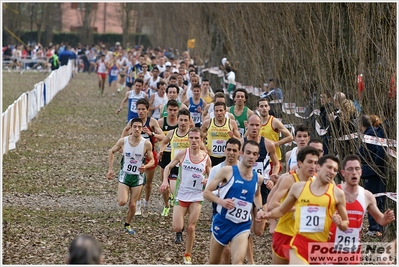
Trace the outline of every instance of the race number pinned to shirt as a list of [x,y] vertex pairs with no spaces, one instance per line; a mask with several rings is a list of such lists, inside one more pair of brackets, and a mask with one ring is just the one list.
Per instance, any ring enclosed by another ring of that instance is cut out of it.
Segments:
[[212,140],[212,156],[224,156],[224,153],[226,145],[227,140]]
[[117,76],[118,74],[118,70],[116,69],[111,69],[110,75],[113,76]]
[[335,250],[351,251],[355,251],[357,250],[360,243],[359,242],[359,237],[360,229],[358,228],[348,228],[345,232],[341,231],[337,226],[335,240],[335,245],[334,243]]
[[131,104],[130,111],[136,113],[137,113],[136,102],[132,101]]
[[239,223],[246,222],[250,219],[250,216],[252,208],[252,203],[239,199],[235,198],[233,198],[234,204],[235,205],[233,209],[229,209],[226,213],[225,218],[235,223]]
[[253,170],[259,174],[259,175],[263,175],[263,173],[264,167],[263,162],[255,162],[253,166]]
[[299,232],[308,233],[313,233],[322,232],[324,231],[324,227],[326,216],[326,207],[312,206],[304,206],[300,207],[300,227]]

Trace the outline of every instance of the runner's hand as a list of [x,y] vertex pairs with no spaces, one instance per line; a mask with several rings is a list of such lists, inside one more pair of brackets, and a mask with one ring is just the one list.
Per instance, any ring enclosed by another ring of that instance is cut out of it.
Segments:
[[332,219],[334,223],[338,226],[341,226],[342,222],[342,219],[340,215],[336,213],[332,215]]
[[113,170],[110,170],[107,175],[107,179],[110,180],[112,180],[115,174],[114,174]]
[[220,199],[219,203],[217,204],[219,204],[225,208],[229,210],[230,209],[231,209],[235,207],[234,202],[232,199]]
[[161,185],[159,190],[161,193],[166,191],[168,189],[169,185],[167,182],[163,182]]

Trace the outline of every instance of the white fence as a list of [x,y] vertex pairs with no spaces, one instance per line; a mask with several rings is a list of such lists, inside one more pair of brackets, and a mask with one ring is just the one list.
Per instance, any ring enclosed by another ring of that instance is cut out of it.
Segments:
[[24,93],[16,100],[7,109],[2,115],[2,136],[3,146],[2,144],[3,155],[9,151],[15,149],[20,136],[20,132],[28,129],[29,122],[37,115],[41,108],[48,104],[60,90],[64,89],[72,76],[74,63],[75,64],[74,60],[70,60],[68,65],[63,66],[56,70],[52,71],[48,77],[45,80],[34,85],[34,89]]

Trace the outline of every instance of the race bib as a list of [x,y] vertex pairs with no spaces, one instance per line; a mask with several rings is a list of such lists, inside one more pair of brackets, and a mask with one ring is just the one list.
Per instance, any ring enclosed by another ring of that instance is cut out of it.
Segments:
[[233,209],[227,210],[225,217],[227,219],[235,223],[240,223],[249,221],[252,208],[252,203],[240,199],[234,198],[233,197],[235,207]]
[[243,128],[238,128],[239,134],[240,132],[240,137],[242,138],[245,132],[245,129]]
[[136,102],[132,101],[131,104],[130,111],[136,113],[137,113],[136,104]]
[[126,160],[124,164],[123,171],[128,174],[140,174],[139,169],[139,168],[142,164],[142,161],[134,159],[130,158],[132,159]]
[[192,118],[194,122],[194,124],[200,123],[201,121],[201,113],[194,112],[196,113],[191,113]]
[[263,162],[255,162],[253,166],[253,170],[259,174],[259,175],[263,175],[263,168],[264,170]]
[[224,156],[224,153],[226,145],[227,140],[212,140],[212,156]]
[[341,250],[345,248],[347,248],[351,251],[355,251],[357,250],[360,243],[359,241],[359,237],[360,229],[358,228],[348,228],[345,232],[341,231],[337,226],[336,231],[335,242],[334,246],[337,250]]
[[[203,187],[202,181],[204,177],[200,174],[192,172],[193,171],[186,171],[186,174],[182,180],[182,182],[181,186],[187,189],[195,191],[203,191],[204,185]],[[185,176],[190,176],[188,177]]]
[[308,233],[313,233],[322,232],[324,231],[324,227],[326,215],[326,207],[312,206],[302,206],[300,212],[300,227],[299,232]]
[[118,72],[118,70],[114,69],[112,69],[110,74],[112,75],[110,76],[117,76]]

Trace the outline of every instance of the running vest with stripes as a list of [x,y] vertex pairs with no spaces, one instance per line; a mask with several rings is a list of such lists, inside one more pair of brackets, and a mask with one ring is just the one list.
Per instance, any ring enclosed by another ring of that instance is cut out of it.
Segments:
[[128,140],[129,136],[125,136],[127,137],[124,137],[123,156],[123,164],[122,171],[123,171],[128,174],[133,174],[138,175],[140,174],[139,167],[141,167],[145,158],[144,152],[144,148],[145,140],[142,136],[138,145],[134,147],[130,145]]
[[171,146],[171,160],[173,160],[178,153],[183,150],[184,150],[189,147],[189,143],[188,132],[183,136],[178,136],[177,131],[178,133],[178,128],[175,128],[170,142]]
[[294,147],[296,148],[293,148],[289,158],[287,164],[289,168],[289,170],[292,170],[297,164],[297,152],[298,154],[297,149],[299,147]]
[[[163,108],[163,110],[161,116],[162,117],[167,117],[168,115],[168,113],[166,109],[167,109],[167,105],[165,104]],[[181,104],[181,102],[178,102],[178,108],[180,108]]]
[[[295,229],[294,212],[289,211],[279,219],[277,225],[275,229],[275,233],[276,232],[290,236],[294,236],[295,234]],[[300,182],[300,180],[298,176],[295,171],[291,171],[290,173],[293,177],[294,178],[294,182]],[[281,203],[285,200],[288,195],[288,190],[284,197],[280,200],[280,204]]]
[[[168,124],[167,119],[167,117],[165,117],[161,129],[164,132],[165,136],[166,136],[169,130],[172,130],[177,128],[178,126],[177,121],[176,124],[172,126]],[[164,151],[165,152],[171,152],[171,147],[170,142],[169,142]]]
[[207,148],[210,154],[210,156],[220,158],[225,156],[224,152],[226,145],[227,140],[230,139],[230,135],[227,133],[231,130],[230,127],[230,119],[226,117],[225,122],[222,126],[219,126],[215,125],[215,119],[211,119],[209,128],[207,130]]
[[[264,137],[261,137],[259,145],[259,156],[253,166],[253,170],[264,177],[266,181],[268,178],[269,180],[270,164],[270,157],[265,145],[265,141]],[[244,137],[244,144],[247,140],[247,137]]]
[[[356,247],[356,250],[360,242],[363,219],[367,209],[366,205],[365,194],[365,189],[359,185],[358,195],[355,201],[351,203],[346,202],[346,208],[348,216],[349,222],[348,228],[344,233],[333,223],[331,224],[331,228],[330,230],[332,239],[328,241],[333,242],[336,247],[340,247],[341,246],[351,248]],[[341,188],[341,183],[337,187]]]
[[201,113],[197,111],[198,107],[201,107],[201,109],[204,109],[204,102],[202,98],[200,98],[199,104],[195,104],[192,97],[190,98],[189,99],[189,104],[188,108],[189,110],[194,123],[195,124],[202,124],[202,113]]
[[227,182],[227,183],[219,188],[220,192],[220,199],[232,199],[236,206],[232,209],[228,210],[219,204],[218,204],[216,209],[219,214],[225,218],[235,223],[239,223],[246,222],[251,220],[251,213],[253,205],[256,189],[257,191],[258,174],[254,171],[252,171],[253,176],[250,182],[242,178],[237,165],[232,166],[233,171],[233,175]]
[[135,78],[133,74],[131,78],[130,76],[130,73],[132,73],[134,69],[134,66],[130,65],[127,69],[126,76],[126,83],[133,83]]
[[142,91],[138,94],[135,93],[135,90],[131,90],[130,92],[129,90],[128,101],[128,123],[132,118],[136,118],[138,117],[137,108],[137,101],[142,98],[145,98],[145,93]]
[[296,203],[295,218],[295,231],[302,236],[315,241],[322,242],[328,241],[329,234],[332,222],[332,216],[336,209],[336,202],[334,194],[334,184],[329,184],[325,193],[319,196],[315,196],[312,192],[310,188],[312,180],[306,181],[306,183]]
[[[278,142],[279,140],[279,134],[277,130],[273,129],[272,124],[274,118],[275,117],[270,115],[268,120],[265,125],[261,125],[260,131],[260,135],[274,142]],[[279,160],[283,159],[282,158],[282,155],[281,150],[279,146],[276,146],[276,153]]]
[[[156,138],[153,136],[148,135],[148,134],[143,131],[142,130],[141,136],[145,139],[151,142],[152,146],[152,150],[156,149],[155,148]],[[150,121],[151,117],[147,117],[147,119],[144,125],[142,126],[148,128],[152,133],[152,130],[149,124],[150,124]]]
[[179,168],[179,177],[177,181],[177,191],[176,199],[181,201],[192,202],[203,201],[204,199],[202,192],[203,192],[204,186],[202,182],[205,177],[206,164],[209,157],[207,154],[198,162],[193,162],[190,157],[189,153],[190,149],[188,147],[186,150],[185,156],[181,162]]
[[231,105],[229,112],[235,117],[241,137],[245,134],[246,128],[244,122],[244,121],[248,121],[247,120],[248,107],[246,106],[245,105],[242,113],[240,116],[236,116],[234,112],[234,109],[235,105],[233,105],[232,107]]

